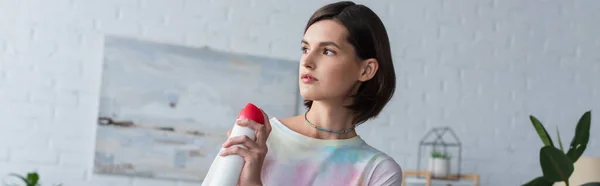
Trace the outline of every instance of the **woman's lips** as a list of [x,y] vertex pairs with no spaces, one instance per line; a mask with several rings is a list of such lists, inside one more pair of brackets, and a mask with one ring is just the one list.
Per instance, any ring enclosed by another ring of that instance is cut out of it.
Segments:
[[306,73],[304,74],[302,74],[301,77],[302,82],[307,83],[311,83],[317,81],[319,81],[311,75]]

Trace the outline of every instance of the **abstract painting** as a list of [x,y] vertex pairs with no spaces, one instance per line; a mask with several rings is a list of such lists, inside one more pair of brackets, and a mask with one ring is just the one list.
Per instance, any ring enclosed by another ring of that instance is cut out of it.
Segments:
[[194,48],[113,36],[105,37],[104,58],[98,118],[94,165],[94,173],[99,174],[122,175],[164,179],[195,181],[202,182],[221,145],[226,139],[226,132],[232,128],[238,114],[247,103],[253,103],[261,108],[271,117],[288,117],[296,114],[298,108],[298,63],[293,61],[223,52],[207,48]]

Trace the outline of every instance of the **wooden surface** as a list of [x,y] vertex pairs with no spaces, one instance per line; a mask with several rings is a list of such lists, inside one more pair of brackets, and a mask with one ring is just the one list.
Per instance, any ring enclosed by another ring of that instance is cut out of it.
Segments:
[[480,178],[478,174],[462,174],[455,177],[457,179],[436,179],[432,178],[431,173],[427,171],[415,171],[409,170],[403,172],[403,177],[402,186],[408,186],[412,184],[419,184],[419,185],[423,184],[426,186],[439,186],[437,185],[444,186],[480,186]]

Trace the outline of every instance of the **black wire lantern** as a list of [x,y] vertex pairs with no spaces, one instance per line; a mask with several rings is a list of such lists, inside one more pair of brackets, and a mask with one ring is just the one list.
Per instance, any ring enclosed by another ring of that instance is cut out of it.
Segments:
[[[456,159],[448,157],[448,152],[450,148],[457,148],[456,168],[456,172],[452,173],[453,171],[448,170],[448,174],[442,176],[432,175],[433,178],[454,180],[459,178],[461,173],[462,153],[462,148],[461,143],[454,131],[449,127],[436,127],[438,128],[433,128],[428,131],[421,140],[419,144],[418,155],[417,169],[421,171],[421,163],[423,155],[423,149],[429,147],[431,148],[431,153],[428,157],[436,156],[449,158],[450,159]],[[453,138],[452,142],[448,142],[444,140],[444,135],[449,135]],[[429,169],[431,169],[431,159],[430,161]]]

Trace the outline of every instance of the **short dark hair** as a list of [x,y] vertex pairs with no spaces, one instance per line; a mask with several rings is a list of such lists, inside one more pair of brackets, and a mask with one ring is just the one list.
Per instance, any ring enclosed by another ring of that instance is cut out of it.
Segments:
[[[313,24],[319,21],[328,19],[336,21],[344,25],[348,32],[348,41],[354,48],[357,55],[360,59],[364,59],[375,58],[378,62],[379,68],[373,78],[363,83],[359,88],[352,105],[348,106],[355,114],[353,121],[354,124],[360,124],[378,115],[384,107],[391,99],[394,93],[396,84],[396,77],[391,52],[389,39],[384,24],[376,14],[368,7],[349,1],[342,1],[325,5],[312,14],[306,26],[304,32]],[[312,105],[312,100],[304,100],[304,104],[309,110]]]

